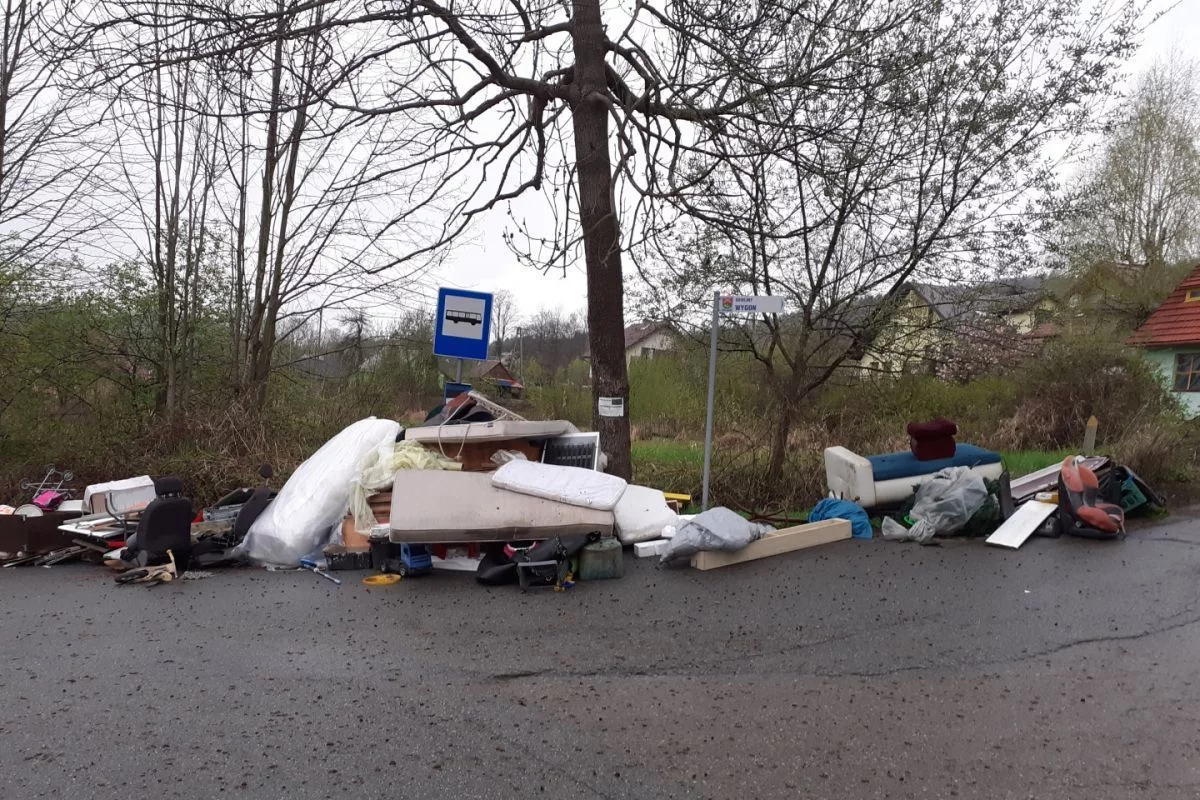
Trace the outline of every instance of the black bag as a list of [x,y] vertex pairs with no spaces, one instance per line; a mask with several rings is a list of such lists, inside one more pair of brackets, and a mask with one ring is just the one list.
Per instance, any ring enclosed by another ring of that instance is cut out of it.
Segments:
[[486,548],[477,568],[476,579],[479,583],[486,585],[503,585],[516,583],[518,579],[516,562],[505,553],[502,545],[493,545]]

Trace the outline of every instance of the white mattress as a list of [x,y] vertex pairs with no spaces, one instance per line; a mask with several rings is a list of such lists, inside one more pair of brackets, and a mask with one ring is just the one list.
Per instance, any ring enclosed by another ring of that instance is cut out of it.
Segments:
[[[123,514],[131,510],[143,508],[157,497],[153,481],[148,475],[91,485],[86,487],[83,498],[83,510],[93,513],[99,513],[111,510],[119,514]],[[108,504],[106,508],[105,501],[106,497]]]
[[567,433],[577,433],[578,429],[570,422],[565,420],[529,421],[497,420],[498,421],[409,428],[405,430],[405,440],[427,443],[445,442],[450,443],[500,441],[514,439],[538,439],[555,437]]
[[548,538],[552,536],[590,533],[611,534],[613,529],[613,512],[571,505],[508,491],[493,486],[488,473],[408,470],[397,473],[393,486],[390,539],[394,542],[411,544],[507,541]]
[[492,476],[492,485],[498,488],[577,506],[609,511],[615,507],[626,489],[627,483],[619,477],[584,468],[552,465],[521,460],[514,460],[501,466]]

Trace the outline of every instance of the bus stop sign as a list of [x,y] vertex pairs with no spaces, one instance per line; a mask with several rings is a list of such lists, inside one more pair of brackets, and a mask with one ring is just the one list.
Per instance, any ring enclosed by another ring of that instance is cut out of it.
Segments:
[[444,288],[439,289],[433,351],[436,356],[462,359],[487,360],[490,337],[491,312],[493,299],[491,294]]

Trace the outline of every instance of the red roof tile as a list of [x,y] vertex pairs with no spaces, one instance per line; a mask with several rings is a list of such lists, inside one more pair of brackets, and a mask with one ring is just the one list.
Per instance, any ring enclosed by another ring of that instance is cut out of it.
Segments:
[[1030,340],[1041,341],[1054,338],[1060,335],[1061,331],[1060,327],[1054,322],[1043,322],[1027,333],[1025,334],[1025,338]]
[[1126,342],[1131,345],[1146,347],[1167,347],[1200,343],[1200,300],[1187,301],[1188,290],[1200,290],[1200,266],[1197,266],[1176,288],[1172,293],[1150,316]]

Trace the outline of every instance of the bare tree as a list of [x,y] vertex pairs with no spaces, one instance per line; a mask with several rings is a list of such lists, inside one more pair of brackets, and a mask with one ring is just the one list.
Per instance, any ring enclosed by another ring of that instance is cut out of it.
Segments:
[[[401,148],[381,131],[386,121],[367,119],[329,103],[326,94],[340,70],[339,58],[356,60],[363,43],[324,19],[335,4],[271,2],[267,35],[254,41],[230,43],[236,31],[216,20],[169,26],[162,17],[180,4],[152,2],[122,4],[128,15],[95,28],[94,57],[112,63],[99,85],[119,94],[159,73],[202,75],[197,90],[168,104],[178,123],[192,125],[215,180],[208,188],[204,219],[210,248],[220,241],[228,271],[228,313],[232,335],[229,357],[233,393],[255,411],[266,405],[269,376],[276,367],[275,346],[326,311],[353,306],[366,295],[401,291],[433,264],[440,255],[426,250],[419,224],[395,225],[393,199],[410,190],[401,176],[379,175],[363,179],[382,159],[399,157]],[[390,124],[390,136],[404,137],[403,124]],[[206,7],[217,14],[233,13],[227,4]]]
[[88,183],[95,160],[86,160],[79,142],[93,121],[81,86],[72,80],[78,47],[74,35],[78,28],[69,1],[0,0],[0,236],[5,238],[5,258],[18,263],[28,254],[51,252],[87,227],[86,204],[80,202],[80,192]]
[[[689,163],[690,184],[670,198],[682,215],[667,235],[658,234],[644,250],[644,272],[657,289],[658,314],[687,318],[711,303],[711,290],[784,296],[788,314],[746,322],[727,320],[726,346],[750,352],[762,364],[765,388],[773,398],[768,479],[778,478],[786,460],[788,436],[808,399],[850,359],[856,358],[898,312],[912,280],[956,285],[985,276],[1011,256],[1022,239],[1021,201],[1047,184],[1051,173],[1042,159],[1043,144],[1081,131],[1094,98],[1110,89],[1114,66],[1129,51],[1132,14],[1115,24],[1103,16],[1075,17],[1073,2],[1010,6],[950,1],[927,11],[917,7],[858,47],[818,27],[800,26],[788,47],[821,67],[825,90],[778,88],[751,114],[732,118]],[[919,339],[922,318],[903,344],[914,348],[935,343]],[[832,13],[845,3],[816,4]]]
[[1090,324],[1133,329],[1151,313],[1200,254],[1200,70],[1194,62],[1174,57],[1157,63],[1138,79],[1133,95],[1118,109],[1092,162],[1084,165],[1081,178],[1063,194],[1063,217],[1055,243],[1072,279],[1071,294],[1085,299],[1089,307],[1104,313],[1091,316]]
[[1119,110],[1104,143],[1099,162],[1088,171],[1084,185],[1076,195],[1073,237],[1075,261],[1104,262],[1146,270],[1159,269],[1173,262],[1200,255],[1200,70],[1193,61],[1174,59],[1158,62],[1139,78],[1131,99]]
[[[1113,27],[1106,7],[1077,26],[1075,0],[1030,4],[952,2],[932,7],[916,0],[885,4],[864,0],[774,0],[738,9],[691,0],[663,4],[642,0],[629,9],[607,11],[599,0],[515,2],[511,0],[468,0],[448,6],[436,0],[357,4],[334,0],[227,5],[193,0],[164,1],[153,6],[127,3],[124,24],[164,30],[203,28],[208,40],[178,58],[246,52],[281,39],[301,40],[317,29],[356,30],[363,46],[352,54],[331,52],[317,94],[332,106],[372,119],[385,117],[426,123],[390,138],[408,157],[380,168],[373,178],[403,174],[420,178],[395,220],[429,225],[427,244],[416,252],[431,252],[463,232],[475,216],[526,193],[547,189],[559,203],[563,225],[548,237],[534,232],[531,241],[551,245],[542,266],[569,262],[581,252],[587,268],[588,328],[593,362],[593,419],[615,474],[630,475],[629,418],[600,416],[599,397],[628,398],[629,386],[624,351],[624,249],[639,237],[623,238],[618,213],[627,197],[630,216],[643,222],[623,228],[656,237],[662,203],[704,191],[712,165],[724,162],[747,119],[818,145],[826,135],[845,136],[859,94],[879,101],[871,109],[905,105],[919,113],[920,80],[946,78],[934,68],[939,57],[959,58],[957,81],[978,93],[1014,98],[1009,72],[980,65],[994,85],[980,85],[966,54],[922,49],[958,28],[959,15],[974,21],[971,34],[1021,31],[1028,43],[1040,38],[1068,46],[1100,46],[1100,57],[1070,52],[1077,65],[1103,71],[1113,52],[1106,35]],[[987,113],[956,120],[967,128],[943,131],[953,141],[976,129],[991,131],[1007,123],[996,104]],[[792,106],[797,94],[809,98],[813,115],[801,120],[777,112],[777,96]],[[1068,85],[1035,87],[1069,106],[1081,84],[1073,79]],[[431,218],[431,203],[454,194],[454,203],[435,218]],[[908,47],[899,32],[921,34],[921,48]],[[869,114],[857,120],[868,139],[875,122]],[[1001,20],[994,32],[978,24],[991,15]],[[922,141],[933,162],[937,143]],[[938,165],[926,177],[943,177]]]
[[508,335],[518,317],[514,296],[509,290],[499,290],[494,293],[492,307],[492,324],[496,341],[503,346],[509,346]]

